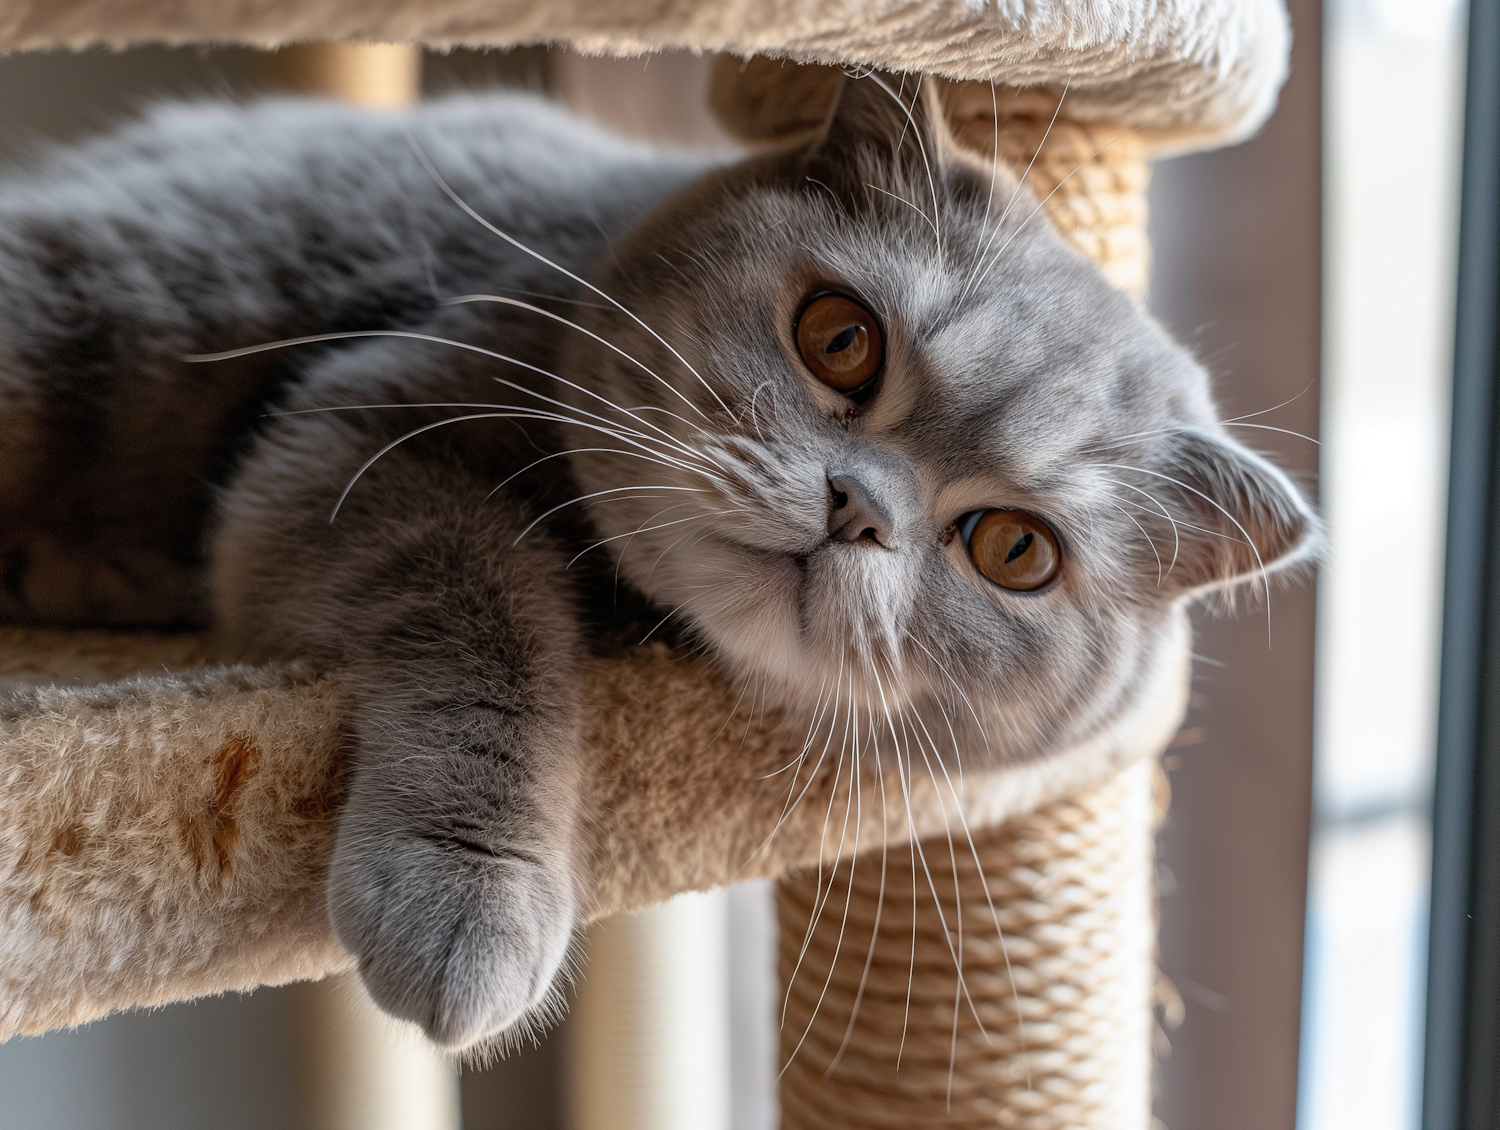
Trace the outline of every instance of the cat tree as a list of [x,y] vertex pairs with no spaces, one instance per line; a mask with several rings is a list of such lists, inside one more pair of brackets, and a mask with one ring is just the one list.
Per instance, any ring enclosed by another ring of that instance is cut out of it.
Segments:
[[[648,905],[673,893],[758,876],[781,878],[782,974],[791,987],[783,1030],[783,1127],[990,1127],[1143,1129],[1148,1125],[1153,981],[1152,761],[1176,731],[1186,699],[1186,629],[1176,659],[1152,673],[1154,691],[1114,730],[1032,768],[947,779],[861,777],[855,809],[851,774],[824,767],[785,822],[786,776],[770,776],[797,755],[799,738],[748,717],[712,669],[657,647],[592,666],[587,772],[595,916]],[[84,1022],[114,1010],[327,975],[351,967],[327,927],[321,891],[346,761],[345,696],[336,675],[296,667],[235,667],[186,637],[0,631],[0,677],[37,685],[0,700],[0,1037]],[[941,74],[959,139],[1020,169],[1051,220],[1121,286],[1140,294],[1147,273],[1144,192],[1151,154],[1237,140],[1267,115],[1283,73],[1287,30],[1276,0],[983,7],[943,0],[918,7],[856,0],[674,3],[427,0],[423,3],[52,0],[45,4],[0,0],[0,50],[102,44],[377,39],[446,45],[566,42],[589,52],[627,54],[677,47]],[[830,88],[823,72],[757,61],[721,63],[712,98],[731,130],[754,141],[786,136],[818,120]],[[824,834],[830,810],[842,835]]]

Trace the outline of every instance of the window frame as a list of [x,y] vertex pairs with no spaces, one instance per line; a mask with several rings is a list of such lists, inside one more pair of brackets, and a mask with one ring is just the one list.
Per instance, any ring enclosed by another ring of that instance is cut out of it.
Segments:
[[1500,423],[1500,183],[1500,0],[1471,0],[1469,17],[1447,537],[1433,829],[1432,907],[1429,931],[1427,1019],[1423,1103],[1423,1130],[1490,1130],[1500,1113],[1500,448],[1495,439]]

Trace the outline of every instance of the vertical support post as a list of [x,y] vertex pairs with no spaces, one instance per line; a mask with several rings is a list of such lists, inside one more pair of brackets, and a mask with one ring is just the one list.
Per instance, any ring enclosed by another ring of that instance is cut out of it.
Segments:
[[376,1009],[353,974],[296,986],[296,1011],[307,1126],[312,1130],[460,1130],[461,1120],[458,1076],[414,1027],[388,1018]]
[[389,108],[411,105],[421,96],[421,48],[404,44],[352,43],[314,43],[288,46],[268,56],[268,69],[275,84],[288,92],[330,98],[370,107]]
[[615,916],[595,924],[588,934],[588,962],[573,1009],[569,1053],[571,1124],[573,1130],[730,1130],[727,900],[724,891],[686,894],[634,914]]
[[858,858],[830,874],[797,876],[780,884],[781,939],[780,970],[787,997],[782,1028],[782,1130],[858,1130],[1022,1126],[1032,1130],[1146,1130],[1150,1127],[1155,926],[1152,766],[1143,762],[1085,797],[1056,804],[997,829],[975,831],[972,849],[963,835]]

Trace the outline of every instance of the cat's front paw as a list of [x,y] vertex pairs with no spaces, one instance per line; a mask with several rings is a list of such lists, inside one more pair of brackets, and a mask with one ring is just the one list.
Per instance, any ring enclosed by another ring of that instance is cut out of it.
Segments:
[[435,1043],[453,1049],[466,1048],[511,1026],[544,1000],[567,954],[575,916],[575,898],[567,865],[533,852],[487,842],[487,837],[467,829],[445,829],[427,834],[404,833],[357,845],[342,840],[335,855],[330,883],[330,907],[339,940],[358,957],[361,977],[376,1004],[391,1014],[418,1023]]

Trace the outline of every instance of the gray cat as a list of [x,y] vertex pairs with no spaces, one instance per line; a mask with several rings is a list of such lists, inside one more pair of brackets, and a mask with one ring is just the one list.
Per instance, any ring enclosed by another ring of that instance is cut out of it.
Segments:
[[542,1002],[565,956],[582,894],[575,886],[579,659],[667,630],[820,740],[878,759],[925,740],[932,756],[1018,763],[1110,725],[1176,638],[1187,599],[1253,578],[1305,555],[1315,519],[1286,476],[1230,439],[1217,422],[1203,369],[1058,236],[1009,174],[954,147],[932,92],[876,77],[848,81],[817,140],[729,165],[610,138],[537,99],[496,95],[387,114],[296,102],[163,109],[119,135],[60,154],[0,197],[0,617],[22,623],[209,626],[247,657],[311,656],[340,667],[355,688],[356,767],[332,867],[330,914],[376,1002],[454,1049],[492,1038]]

